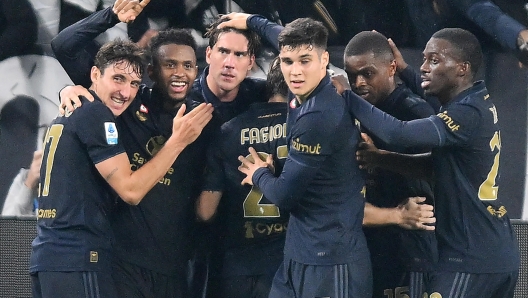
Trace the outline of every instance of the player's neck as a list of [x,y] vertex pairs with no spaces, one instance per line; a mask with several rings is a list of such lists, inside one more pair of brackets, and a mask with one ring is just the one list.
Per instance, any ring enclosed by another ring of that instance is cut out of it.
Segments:
[[231,90],[225,90],[218,86],[214,80],[210,75],[207,75],[206,80],[206,82],[207,86],[212,93],[222,102],[231,102],[235,99],[238,94],[239,86]]

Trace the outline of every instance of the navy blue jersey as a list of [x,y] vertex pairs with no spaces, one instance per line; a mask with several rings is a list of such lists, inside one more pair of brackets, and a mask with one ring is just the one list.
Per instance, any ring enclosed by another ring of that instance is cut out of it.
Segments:
[[364,198],[362,192],[364,181],[353,154],[356,150],[359,138],[359,131],[345,109],[345,103],[337,94],[330,82],[330,78],[326,76],[305,102],[300,104],[294,99],[290,105],[287,124],[288,156],[281,174],[277,179],[267,168],[258,168],[253,177],[253,181],[262,191],[268,199],[282,209],[290,211],[290,218],[288,226],[285,247],[285,257],[304,264],[319,265],[341,264],[368,257],[368,253],[362,227],[364,204]]
[[[204,160],[208,129],[205,129],[197,140],[184,149],[161,180],[146,195],[139,205],[133,206],[120,201],[111,217],[112,226],[116,237],[115,253],[121,260],[158,272],[171,275],[178,274],[184,271],[193,248],[193,232],[195,221],[194,202],[199,192],[200,180],[205,164]],[[124,146],[129,157],[132,169],[136,170],[152,158],[171,135],[173,119],[176,112],[167,112],[162,109],[162,95],[155,90],[142,86],[134,102],[117,120],[122,136]],[[188,99],[189,112],[193,103]]]
[[45,138],[43,159],[40,174],[40,187],[38,201],[39,208],[37,212],[37,236],[32,244],[33,249],[30,262],[30,271],[110,271],[112,233],[108,217],[115,200],[110,187],[95,168],[96,164],[124,152],[124,148],[119,140],[114,115],[95,95],[97,101],[91,102],[83,99],[81,107],[69,117],[59,117],[53,120]]
[[[139,205],[132,206],[120,201],[110,219],[116,239],[115,254],[119,259],[159,273],[174,275],[186,274],[186,262],[193,248],[193,232],[195,220],[194,201],[199,191],[199,182],[205,163],[205,143],[207,139],[207,128],[197,140],[185,148],[163,178],[159,182],[145,197]],[[143,84],[135,99],[127,110],[116,120],[132,169],[136,170],[152,158],[172,133],[172,121],[175,114],[162,110],[163,94],[154,87],[153,92]],[[52,42],[53,52],[74,83],[88,86],[90,81],[89,74],[98,45],[93,38],[119,22],[110,7],[95,13],[62,31]],[[187,99],[187,112],[195,104],[194,97],[192,93]]]
[[[368,227],[364,229],[372,259],[374,273],[386,271],[385,267],[398,268],[402,271],[419,271],[432,269],[437,257],[436,239],[433,231],[408,230],[395,226],[388,226],[384,227]],[[392,208],[404,203],[408,197],[419,196],[425,196],[427,204],[434,205],[432,188],[426,181],[418,179],[411,179],[391,171],[380,169],[375,169],[367,174],[366,201],[378,207]],[[401,120],[410,120],[428,117],[435,114],[433,108],[425,101],[400,84],[389,96],[386,100],[379,103],[377,107],[381,110]],[[387,144],[366,130],[378,148],[399,153],[421,153],[428,152],[429,148],[408,148]]]
[[199,101],[210,103],[213,105],[214,109],[213,115],[214,117],[212,121],[213,125],[218,127],[227,121],[247,110],[252,103],[259,102],[267,102],[266,81],[261,79],[248,77],[241,82],[236,98],[229,102],[222,102],[208,87],[206,78],[209,72],[208,66],[195,81],[191,92]]
[[205,184],[202,190],[222,191],[223,193],[218,209],[217,218],[221,225],[224,260],[223,264],[224,276],[235,275],[255,275],[269,273],[273,274],[279,266],[282,259],[285,237],[288,219],[288,212],[281,210],[270,202],[256,186],[240,185],[245,175],[238,170],[240,163],[238,156],[247,156],[249,147],[253,147],[263,158],[270,154],[274,157],[274,162],[277,173],[281,172],[288,152],[286,144],[286,125],[287,103],[255,103],[244,113],[234,118],[222,125],[221,130],[209,150]]
[[433,147],[432,153],[434,177],[434,191],[437,222],[436,229],[439,252],[439,264],[435,267],[439,270],[474,273],[498,273],[518,270],[520,260],[517,242],[509,220],[506,208],[498,197],[500,174],[500,156],[501,142],[497,111],[483,82],[477,82],[470,88],[462,92],[442,107],[440,113],[425,119],[402,122],[378,110],[368,103],[350,92],[345,93],[351,113],[366,127],[386,142],[400,145]]

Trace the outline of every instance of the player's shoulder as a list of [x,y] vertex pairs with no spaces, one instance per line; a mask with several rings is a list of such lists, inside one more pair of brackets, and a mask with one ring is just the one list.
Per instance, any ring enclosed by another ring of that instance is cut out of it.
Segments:
[[102,121],[115,120],[115,117],[109,108],[105,105],[97,98],[93,101],[90,101],[82,96],[80,96],[81,102],[81,106],[76,109],[75,111],[69,114],[66,114],[66,117],[75,122],[82,121],[96,122],[99,118]]

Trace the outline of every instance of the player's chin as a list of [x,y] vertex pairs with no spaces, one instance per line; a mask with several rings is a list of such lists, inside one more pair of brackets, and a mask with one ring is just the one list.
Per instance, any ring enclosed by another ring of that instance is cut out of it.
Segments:
[[185,101],[186,97],[187,97],[187,93],[178,93],[176,94],[170,94],[170,99],[174,102],[180,102]]

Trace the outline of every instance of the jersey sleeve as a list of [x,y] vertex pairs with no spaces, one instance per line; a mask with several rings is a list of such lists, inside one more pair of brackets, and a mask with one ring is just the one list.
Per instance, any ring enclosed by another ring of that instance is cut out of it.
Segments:
[[72,116],[78,114],[76,121],[76,132],[81,141],[86,147],[88,153],[94,164],[96,164],[126,151],[119,140],[119,134],[115,122],[115,118],[109,109],[102,104],[96,102],[83,104],[84,108],[78,109]]
[[259,15],[251,15],[247,20],[247,24],[248,28],[257,33],[261,37],[265,39],[278,51],[280,50],[278,44],[278,36],[280,32],[285,28],[282,26],[270,21],[263,17]]
[[84,19],[62,30],[50,43],[56,58],[74,83],[88,88],[91,84],[90,75],[90,71],[96,54],[99,49],[99,45],[93,40],[100,34],[119,23],[119,20],[112,10],[112,6],[96,12]]
[[306,188],[314,178],[318,170],[328,156],[332,154],[335,149],[333,136],[335,136],[336,126],[331,125],[316,125],[319,123],[332,123],[336,121],[329,118],[329,122],[325,122],[322,113],[309,113],[299,118],[292,130],[288,156],[280,176],[276,178],[269,169],[265,168],[258,169],[254,174],[253,179],[253,183],[259,187],[264,194],[269,200],[280,208],[287,209],[293,209],[299,201]]
[[448,146],[451,145],[461,145],[468,141],[474,133],[474,131],[479,125],[481,118],[478,109],[470,105],[459,103],[454,103],[448,107],[445,111],[439,113],[435,116],[444,124],[445,134],[445,140],[444,144]]
[[202,187],[202,191],[224,191],[225,185],[225,173],[223,163],[223,156],[220,143],[221,135],[219,132],[212,138],[213,142],[212,141],[207,150],[206,162],[206,166],[204,180]]
[[360,124],[387,144],[402,146],[407,148],[412,147],[423,147],[428,148],[441,146],[446,142],[446,131],[445,126],[438,116],[431,116],[427,118],[408,121],[402,121],[380,110],[352,92],[348,90],[343,93],[350,116],[360,121]]

